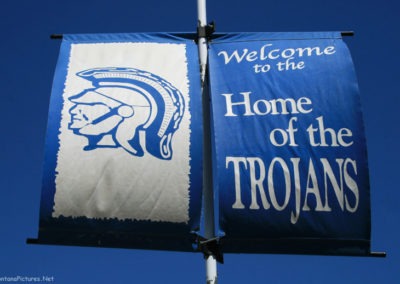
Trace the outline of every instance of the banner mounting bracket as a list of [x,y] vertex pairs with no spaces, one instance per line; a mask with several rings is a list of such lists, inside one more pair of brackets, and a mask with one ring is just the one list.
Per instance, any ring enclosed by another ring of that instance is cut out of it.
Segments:
[[355,32],[354,34],[354,31],[342,31],[341,34],[343,36],[354,36]]
[[199,21],[197,29],[197,35],[198,39],[201,38],[205,38],[210,39],[212,34],[215,32],[215,25],[214,21],[213,21],[207,25],[203,26],[199,23],[201,22]]
[[207,258],[210,256],[214,256],[214,257],[217,261],[218,262],[222,264],[224,263],[223,254],[220,249],[219,242],[220,238],[218,237],[207,239],[201,236],[198,236],[197,242],[198,248],[198,250],[202,252],[205,258]]
[[63,39],[63,35],[61,34],[51,34],[50,37],[50,39]]

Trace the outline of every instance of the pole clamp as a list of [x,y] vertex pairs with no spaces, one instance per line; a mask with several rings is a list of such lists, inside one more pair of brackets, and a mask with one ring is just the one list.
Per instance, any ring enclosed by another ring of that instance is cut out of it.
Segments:
[[215,25],[214,21],[213,21],[207,25],[203,26],[200,25],[200,20],[197,27],[197,34],[198,38],[205,38],[210,39],[211,35],[215,32]]
[[216,259],[216,261],[222,264],[224,263],[223,255],[220,249],[219,242],[219,237],[208,239],[205,238],[201,236],[197,236],[197,240],[198,250],[202,252],[205,258],[209,258],[207,257],[212,256]]

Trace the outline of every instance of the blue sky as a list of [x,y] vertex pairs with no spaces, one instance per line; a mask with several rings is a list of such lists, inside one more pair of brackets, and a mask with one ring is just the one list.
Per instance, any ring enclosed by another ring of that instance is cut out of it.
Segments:
[[[60,40],[49,40],[50,34],[59,33],[184,32],[195,32],[197,21],[196,1],[171,0],[167,1],[89,0],[62,0],[58,1],[44,0],[2,0],[0,11],[0,31],[3,38],[0,47],[0,111],[2,126],[0,145],[0,277],[26,276],[31,277],[53,276],[56,283],[205,283],[204,261],[200,254],[135,250],[25,245],[26,237],[36,237],[37,233],[45,134],[52,81],[59,49]],[[398,110],[400,99],[398,89],[400,58],[398,51],[400,40],[398,34],[400,5],[395,0],[371,1],[358,1],[338,0],[331,2],[308,0],[267,1],[261,0],[216,0],[207,2],[208,21],[215,20],[217,32],[304,31],[355,31],[355,36],[345,38],[353,57],[360,88],[368,150],[372,207],[372,251],[387,251],[387,258],[372,258],[237,254],[225,255],[225,264],[218,267],[219,283],[397,283],[400,279],[400,231],[398,219],[400,215],[398,181],[399,159],[398,140],[400,136]]]

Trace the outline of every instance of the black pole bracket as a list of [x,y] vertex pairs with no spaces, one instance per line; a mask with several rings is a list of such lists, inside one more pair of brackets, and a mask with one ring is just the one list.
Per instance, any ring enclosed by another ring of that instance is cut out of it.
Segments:
[[219,242],[219,237],[208,239],[198,236],[197,242],[198,248],[198,250],[202,252],[205,258],[209,258],[207,257],[212,256],[216,259],[216,261],[222,264],[224,263],[223,255],[220,249]]
[[199,21],[197,31],[197,37],[200,38],[205,38],[210,39],[212,34],[215,32],[215,24],[213,20],[211,23],[205,26],[201,26]]

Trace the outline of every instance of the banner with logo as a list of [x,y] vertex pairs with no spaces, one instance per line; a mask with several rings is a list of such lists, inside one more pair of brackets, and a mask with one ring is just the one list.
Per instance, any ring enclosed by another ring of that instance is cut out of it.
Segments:
[[49,115],[46,143],[39,237],[39,243],[160,249],[190,251],[199,223],[201,207],[202,173],[202,141],[200,80],[197,47],[194,41],[169,34],[89,34],[85,35],[64,35],[54,80]]
[[365,137],[357,82],[350,54],[339,32],[324,33],[265,33],[229,34],[215,39],[210,43],[209,63],[213,122],[214,166],[214,182],[218,200],[221,243],[221,249],[225,252],[332,254],[364,255],[370,252],[370,206],[369,183]]

